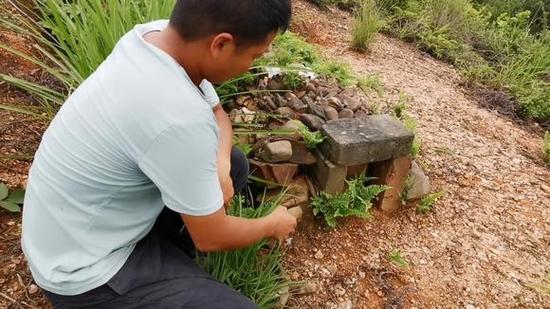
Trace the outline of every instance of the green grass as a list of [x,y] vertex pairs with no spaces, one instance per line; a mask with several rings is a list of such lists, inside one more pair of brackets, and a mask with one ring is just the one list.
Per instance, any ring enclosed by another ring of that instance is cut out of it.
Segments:
[[358,12],[357,12],[353,23],[352,34],[352,47],[362,51],[366,51],[369,45],[382,28],[384,23],[375,0],[362,0]]
[[[267,239],[260,242],[245,249],[233,251],[199,254],[197,258],[197,263],[201,266],[216,279],[228,285],[254,301],[261,308],[274,308],[278,299],[278,293],[280,289],[290,284],[284,277],[284,271],[282,267],[282,252],[279,246],[268,250]],[[277,205],[277,201],[263,203],[256,209],[248,208],[244,207],[244,199],[241,197],[236,197],[229,211],[231,215],[249,218],[257,218],[262,217],[270,213]]]
[[379,96],[383,96],[385,94],[385,90],[384,85],[379,75],[371,74],[367,74],[360,78],[359,78],[357,82],[357,86],[366,93],[370,90],[372,90],[376,92]]
[[[513,5],[507,11],[493,0],[481,0],[474,4],[468,0],[377,0],[378,7],[382,8],[383,15],[386,22],[383,31],[407,41],[413,42],[421,49],[458,67],[466,76],[472,86],[481,84],[510,93],[519,105],[521,115],[544,123],[550,121],[550,84],[547,79],[550,74],[550,30],[543,25],[547,22],[549,5],[539,6],[532,1],[523,2],[514,0],[506,2]],[[522,11],[521,9],[538,8],[542,9],[537,11]],[[485,4],[491,4],[485,8],[481,6]],[[536,22],[539,26],[533,27]]]
[[311,203],[314,215],[322,215],[327,225],[333,228],[337,227],[337,218],[344,217],[353,216],[366,219],[371,216],[371,210],[373,206],[373,200],[381,193],[389,189],[387,186],[373,185],[366,185],[367,179],[360,177],[347,182],[348,188],[343,193],[331,195],[325,192],[321,192],[316,196],[312,198]]

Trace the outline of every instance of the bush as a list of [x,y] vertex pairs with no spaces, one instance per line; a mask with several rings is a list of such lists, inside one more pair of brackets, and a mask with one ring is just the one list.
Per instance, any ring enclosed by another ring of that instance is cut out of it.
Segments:
[[365,51],[376,35],[384,25],[379,9],[376,4],[375,0],[363,0],[353,22],[352,37],[352,46],[359,50]]
[[[406,1],[388,0],[377,0],[386,15],[387,25],[383,30],[408,41],[415,42],[419,48],[458,67],[465,73],[471,84],[483,83],[492,87],[508,90],[520,106],[520,112],[524,117],[546,122],[550,120],[550,92],[549,88],[550,64],[550,31],[544,30],[534,35],[529,26],[532,22],[531,13],[527,11],[512,10],[501,12],[496,17],[486,8],[476,8],[467,0],[410,0]],[[488,1],[477,1],[484,3]]]

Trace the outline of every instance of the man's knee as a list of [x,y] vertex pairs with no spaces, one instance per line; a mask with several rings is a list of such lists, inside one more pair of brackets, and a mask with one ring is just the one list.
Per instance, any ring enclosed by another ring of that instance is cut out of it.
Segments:
[[242,191],[246,185],[249,173],[249,165],[248,160],[243,152],[234,146],[231,153],[231,168],[230,175],[232,179],[235,192],[236,194]]

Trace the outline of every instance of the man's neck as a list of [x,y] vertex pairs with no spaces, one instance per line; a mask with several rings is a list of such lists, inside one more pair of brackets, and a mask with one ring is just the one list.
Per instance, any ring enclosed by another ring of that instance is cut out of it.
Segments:
[[161,31],[150,32],[144,35],[144,40],[162,50],[169,55],[184,68],[193,83],[198,87],[204,78],[200,72],[200,69],[195,59],[200,59],[201,52],[196,44],[188,43],[184,42],[175,31],[168,27]]

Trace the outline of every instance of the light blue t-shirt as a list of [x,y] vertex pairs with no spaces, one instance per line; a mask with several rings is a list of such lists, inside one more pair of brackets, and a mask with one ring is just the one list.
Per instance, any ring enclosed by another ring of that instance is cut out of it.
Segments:
[[123,265],[139,240],[149,232],[164,205],[177,212],[197,216],[210,215],[223,206],[223,197],[217,174],[218,129],[212,108],[220,102],[212,85],[205,80],[198,89],[181,66],[165,52],[144,41],[143,35],[148,32],[161,30],[167,26],[167,21],[157,21],[136,27],[122,38],[106,61],[73,93],[61,109],[44,135],[30,172],[25,200],[23,218],[22,246],[34,278],[39,286],[54,293],[64,295],[77,295],[98,287],[110,280]]

